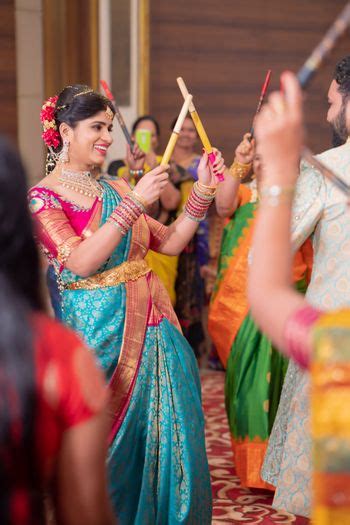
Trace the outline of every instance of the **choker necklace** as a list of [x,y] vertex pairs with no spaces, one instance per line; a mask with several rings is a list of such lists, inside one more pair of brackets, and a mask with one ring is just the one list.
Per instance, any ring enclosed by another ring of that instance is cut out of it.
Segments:
[[81,172],[77,172],[65,169],[62,169],[61,173],[58,178],[58,180],[62,185],[64,187],[86,196],[91,197],[98,198],[99,201],[101,201],[103,196],[103,187],[98,181],[94,179],[90,172],[86,171]]

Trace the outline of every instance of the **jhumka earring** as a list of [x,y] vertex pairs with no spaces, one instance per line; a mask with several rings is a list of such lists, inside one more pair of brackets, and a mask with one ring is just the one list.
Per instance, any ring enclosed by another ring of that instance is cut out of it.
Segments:
[[69,149],[70,143],[66,138],[63,142],[63,145],[61,151],[58,156],[58,162],[62,163],[66,163],[69,162]]

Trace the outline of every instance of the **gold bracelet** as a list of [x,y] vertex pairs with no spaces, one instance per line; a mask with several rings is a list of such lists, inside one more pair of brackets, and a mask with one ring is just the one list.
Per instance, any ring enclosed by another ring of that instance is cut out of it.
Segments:
[[136,193],[135,189],[131,192],[135,199],[140,202],[142,206],[146,209],[150,206],[149,205],[148,201],[137,192]]
[[252,167],[252,163],[246,164],[241,163],[235,160],[231,166],[229,170],[230,175],[235,179],[237,179],[241,180],[247,176],[250,171]]
[[202,183],[199,180],[197,181],[200,186],[206,189],[211,190],[216,190],[217,186],[212,186],[206,185]]
[[283,187],[276,184],[272,184],[274,185],[264,186],[260,189],[259,194],[260,199],[267,198],[267,204],[274,207],[278,206],[281,202],[282,198],[285,197],[287,202],[293,199],[295,188],[290,186],[288,187]]
[[195,183],[197,186],[199,191],[205,195],[210,196],[212,196],[216,194],[217,190],[217,186],[210,186],[202,184],[199,180]]

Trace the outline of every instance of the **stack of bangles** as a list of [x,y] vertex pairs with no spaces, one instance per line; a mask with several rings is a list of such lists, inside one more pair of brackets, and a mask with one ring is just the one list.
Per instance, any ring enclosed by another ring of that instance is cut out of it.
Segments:
[[213,201],[215,197],[216,191],[216,186],[206,186],[198,181],[194,183],[194,184],[190,195],[185,206],[184,211],[185,216],[194,221],[199,222],[205,219],[207,211]]
[[106,221],[117,228],[123,236],[127,234],[141,214],[145,213],[148,206],[147,201],[134,190],[132,192],[128,193],[112,213]]
[[129,174],[136,179],[141,178],[143,176],[144,172],[144,170],[142,169],[137,170],[129,169]]
[[250,172],[252,167],[252,163],[248,163],[248,164],[241,163],[236,160],[234,160],[234,161],[230,168],[229,167],[229,172],[232,177],[237,180],[241,180],[245,178],[249,173]]

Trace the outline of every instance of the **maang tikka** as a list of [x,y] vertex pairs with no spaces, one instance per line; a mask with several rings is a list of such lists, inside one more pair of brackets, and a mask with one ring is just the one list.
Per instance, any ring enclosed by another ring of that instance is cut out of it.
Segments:
[[65,139],[64,141],[63,139],[63,145],[61,151],[58,156],[58,162],[62,163],[66,163],[69,162],[69,148],[70,144],[69,140]]

